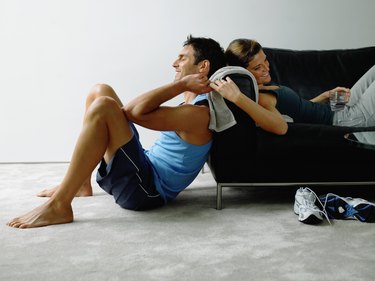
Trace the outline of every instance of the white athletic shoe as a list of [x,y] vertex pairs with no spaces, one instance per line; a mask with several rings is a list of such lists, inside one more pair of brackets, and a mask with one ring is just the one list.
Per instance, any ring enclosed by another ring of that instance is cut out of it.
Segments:
[[296,192],[295,196],[294,211],[298,216],[298,220],[304,223],[309,224],[317,224],[323,221],[323,214],[327,219],[329,223],[328,215],[323,211],[319,209],[315,203],[317,202],[321,203],[317,195],[310,188],[306,187],[300,187]]

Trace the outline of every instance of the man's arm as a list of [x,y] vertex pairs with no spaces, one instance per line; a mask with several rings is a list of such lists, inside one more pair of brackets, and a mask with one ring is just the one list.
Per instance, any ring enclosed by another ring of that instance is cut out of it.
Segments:
[[199,74],[194,74],[183,77],[179,80],[153,90],[139,96],[127,104],[123,109],[129,121],[150,129],[164,131],[164,130],[177,131],[197,131],[198,128],[204,129],[201,118],[203,114],[207,115],[207,109],[198,106],[188,105],[188,104],[176,107],[161,106],[163,103],[175,97],[184,92],[189,91],[196,93],[203,93],[211,90],[208,85],[209,82],[206,76]]

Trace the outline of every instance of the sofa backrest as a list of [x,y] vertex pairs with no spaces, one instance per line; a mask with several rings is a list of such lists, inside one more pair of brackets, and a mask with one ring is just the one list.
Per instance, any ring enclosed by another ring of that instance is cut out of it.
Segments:
[[273,48],[265,47],[263,49],[270,63],[270,72],[273,82],[290,87],[306,99],[310,99],[315,96],[327,90],[333,89],[337,86],[352,87],[359,78],[369,69],[375,64],[375,47],[369,47],[353,49],[329,50],[296,50]]

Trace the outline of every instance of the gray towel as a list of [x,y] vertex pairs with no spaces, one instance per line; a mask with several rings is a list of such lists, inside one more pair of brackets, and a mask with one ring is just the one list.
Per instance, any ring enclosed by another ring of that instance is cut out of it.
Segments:
[[[210,108],[210,118],[209,129],[213,130],[217,132],[223,131],[231,127],[237,123],[233,115],[233,114],[227,106],[223,98],[220,94],[215,91],[211,91],[208,95],[208,100]],[[221,79],[230,74],[243,74],[247,75],[251,77],[253,82],[256,95],[256,102],[258,102],[258,86],[255,77],[246,69],[242,67],[236,66],[226,66],[218,70],[210,77],[210,81]]]

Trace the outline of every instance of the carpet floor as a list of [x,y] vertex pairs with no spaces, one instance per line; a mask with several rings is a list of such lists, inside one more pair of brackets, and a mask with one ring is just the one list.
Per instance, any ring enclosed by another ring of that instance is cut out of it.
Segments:
[[[56,185],[62,179],[68,164],[0,164],[0,280],[54,281],[69,280],[148,280],[279,280],[331,280],[375,280],[375,224],[364,223],[354,220],[334,220],[331,226],[327,221],[315,226],[300,223],[293,211],[294,195],[297,187],[272,187],[226,188],[223,192],[223,210],[215,210],[215,183],[209,171],[200,175],[172,204],[156,210],[137,212],[122,209],[115,204],[112,197],[103,192],[93,180],[94,196],[74,199],[73,204],[75,218],[74,223],[30,229],[16,229],[5,226],[9,220],[43,203],[47,199],[34,196],[39,190]],[[352,188],[348,187],[329,189],[310,187],[317,193],[333,192],[345,196],[360,197],[375,202],[375,187]]]

